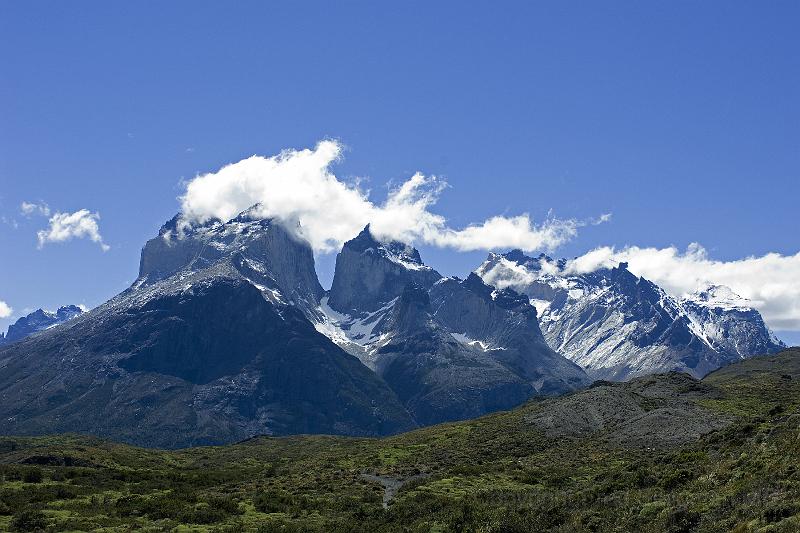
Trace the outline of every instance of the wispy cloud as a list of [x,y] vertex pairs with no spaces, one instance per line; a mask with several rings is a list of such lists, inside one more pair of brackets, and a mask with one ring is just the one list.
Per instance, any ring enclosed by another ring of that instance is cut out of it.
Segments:
[[20,211],[23,215],[27,216],[36,215],[46,216],[50,216],[51,211],[49,207],[46,203],[42,202],[39,203],[23,201],[20,206]]
[[66,242],[73,239],[86,238],[98,244],[104,252],[111,248],[104,243],[99,228],[100,214],[93,213],[86,209],[81,209],[72,213],[56,212],[49,220],[49,227],[37,232],[38,242],[38,248],[42,248],[48,243]]
[[[447,185],[443,180],[418,173],[390,191],[382,205],[369,200],[369,192],[340,180],[329,167],[341,158],[343,146],[335,141],[322,141],[314,149],[287,150],[274,157],[254,156],[224,167],[218,171],[198,176],[188,182],[185,193],[180,199],[186,220],[203,221],[213,218],[227,220],[255,204],[260,204],[261,216],[276,217],[295,225],[299,222],[301,232],[316,251],[327,252],[335,250],[369,223],[374,234],[380,238],[419,242],[463,251],[515,247],[527,250],[552,249],[573,238],[580,227],[591,222],[552,217],[537,224],[526,213],[511,217],[496,216],[460,229],[450,227],[445,218],[431,210]],[[609,215],[604,215],[597,220],[604,223]]]
[[14,229],[18,229],[19,225],[16,219],[10,218],[4,215],[3,215],[1,216],[0,217],[0,223],[7,225],[13,228]]

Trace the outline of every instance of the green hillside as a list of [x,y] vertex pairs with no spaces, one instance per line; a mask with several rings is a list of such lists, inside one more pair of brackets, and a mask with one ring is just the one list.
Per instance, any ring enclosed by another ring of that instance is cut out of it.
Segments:
[[467,531],[503,532],[524,531],[799,531],[800,522],[800,349],[791,349],[776,355],[750,359],[715,372],[700,382],[679,373],[654,376],[623,384],[599,383],[587,390],[559,398],[532,402],[520,408],[474,420],[431,427],[384,439],[364,439],[315,436],[252,439],[236,445],[169,451],[143,449],[82,436],[23,438],[0,437],[0,530],[103,531]]

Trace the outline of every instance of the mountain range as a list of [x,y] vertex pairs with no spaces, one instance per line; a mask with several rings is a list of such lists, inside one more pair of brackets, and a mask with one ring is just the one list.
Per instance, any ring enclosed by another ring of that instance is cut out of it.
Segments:
[[143,247],[138,277],[131,287],[93,310],[0,348],[0,434],[84,432],[146,446],[172,447],[233,442],[257,435],[318,433],[377,436],[511,408],[534,396],[554,396],[584,388],[597,378],[620,380],[663,370],[682,370],[699,377],[734,360],[781,349],[757,312],[720,286],[677,300],[652,283],[629,272],[625,266],[579,274],[567,273],[566,264],[541,256],[533,260],[516,251],[492,256],[466,279],[443,276],[422,262],[419,252],[408,244],[377,240],[368,227],[344,245],[338,256],[331,290],[323,290],[316,275],[312,250],[296,226],[258,217],[256,206],[227,221],[215,220],[191,224],[177,214]]
[[7,333],[0,333],[0,346],[18,341],[35,333],[55,326],[73,318],[85,311],[81,307],[74,305],[67,305],[59,308],[55,312],[44,310],[40,308],[20,318],[15,322],[9,326]]
[[567,260],[554,260],[543,254],[533,258],[515,250],[505,254],[491,254],[476,272],[487,282],[515,289],[529,297],[538,312],[540,326],[550,346],[579,365],[594,379],[625,380],[642,375],[677,370],[699,378],[720,367],[750,356],[777,352],[785,347],[766,326],[758,311],[727,287],[711,285],[682,298],[676,298],[649,280],[632,274],[624,262],[613,268],[601,268],[588,272],[575,272]]

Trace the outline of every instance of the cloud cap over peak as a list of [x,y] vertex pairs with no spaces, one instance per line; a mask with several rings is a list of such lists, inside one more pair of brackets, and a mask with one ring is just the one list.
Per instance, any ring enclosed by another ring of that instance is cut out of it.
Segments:
[[[711,285],[719,285],[729,288],[734,293],[744,298],[760,312],[769,326],[777,330],[800,330],[800,252],[793,255],[769,253],[759,257],[754,256],[728,261],[713,259],[702,245],[693,242],[683,252],[674,246],[664,248],[629,246],[618,248],[607,246],[598,247],[582,255],[569,260],[561,267],[557,267],[554,262],[543,261],[541,267],[543,272],[553,273],[580,274],[594,271],[600,268],[613,268],[624,262],[631,272],[652,281],[677,297],[685,296]],[[530,283],[535,278],[524,268],[509,262],[503,283],[509,285]]]
[[[512,217],[496,216],[460,229],[449,228],[445,217],[430,210],[448,184],[439,178],[418,173],[390,191],[382,205],[369,200],[369,192],[341,181],[329,168],[342,157],[343,147],[338,141],[324,140],[313,149],[286,150],[273,157],[253,156],[226,166],[215,172],[199,175],[187,183],[185,192],[180,198],[182,211],[187,220],[203,222],[211,218],[227,220],[258,203],[260,216],[277,218],[295,224],[299,222],[302,235],[318,253],[334,251],[368,224],[377,238],[413,243],[417,242],[464,251],[514,247],[526,250],[553,249],[574,237],[579,227],[588,224],[579,220],[550,218],[537,226],[526,213]],[[597,220],[606,221],[608,216],[604,215]]]

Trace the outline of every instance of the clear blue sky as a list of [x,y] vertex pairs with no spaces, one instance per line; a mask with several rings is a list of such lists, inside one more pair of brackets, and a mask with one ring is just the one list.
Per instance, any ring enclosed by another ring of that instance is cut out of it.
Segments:
[[[685,246],[697,240],[723,261],[770,252],[793,254],[799,250],[797,205],[800,198],[800,2],[785,2],[506,2],[370,2],[341,4],[294,2],[0,2],[0,213],[8,222],[0,225],[0,298],[19,310],[78,302],[94,306],[126,287],[136,276],[140,248],[177,209],[180,181],[254,154],[270,155],[289,147],[310,147],[327,136],[342,140],[350,149],[335,171],[342,176],[367,176],[376,201],[384,197],[388,181],[400,181],[416,171],[445,176],[451,186],[435,209],[457,226],[493,215],[527,212],[539,220],[552,209],[557,216],[584,218],[613,211],[613,222],[586,229],[558,254],[577,255],[598,245]],[[21,201],[45,201],[55,210],[97,210],[108,253],[86,239],[36,248],[36,231],[46,226],[46,219],[19,215]],[[445,274],[465,275],[486,255],[423,248],[423,258]],[[332,257],[323,257],[319,266],[324,284],[330,279]]]

